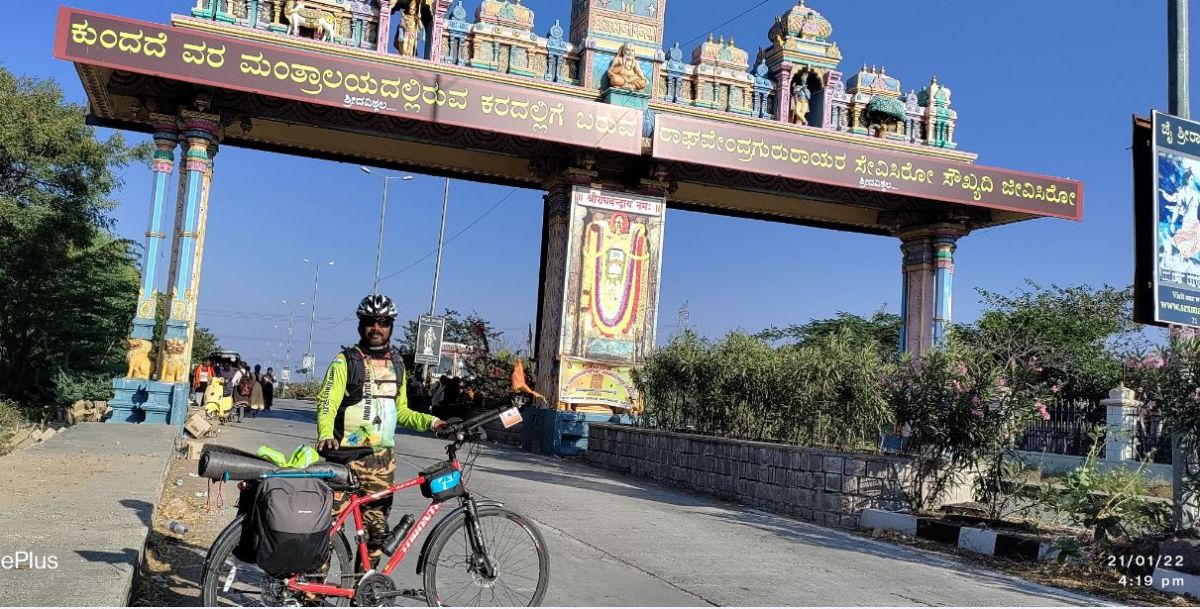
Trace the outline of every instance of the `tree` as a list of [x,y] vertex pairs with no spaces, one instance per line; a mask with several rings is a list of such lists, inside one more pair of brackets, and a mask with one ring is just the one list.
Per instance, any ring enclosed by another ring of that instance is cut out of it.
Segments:
[[118,171],[133,161],[149,159],[150,144],[128,147],[120,133],[98,140],[94,129],[85,124],[85,108],[65,102],[62,91],[55,83],[16,76],[0,67],[0,253],[0,384],[0,394],[28,405],[64,402],[75,384],[95,385],[122,372],[125,341],[134,311],[138,284],[134,243],[113,237],[108,212],[117,206],[111,195],[122,186]]
[[219,341],[217,337],[207,327],[196,326],[194,330],[191,360],[194,365],[202,362],[204,358],[220,348]]
[[[515,362],[514,355],[502,346],[500,331],[494,329],[491,323],[474,312],[464,317],[458,311],[446,309],[445,313],[446,325],[443,337],[443,343],[458,343],[466,345],[470,351],[465,358],[466,373],[471,379],[470,384],[476,394],[476,402],[482,404],[506,399],[509,393],[510,381]],[[410,321],[405,326],[404,339],[399,348],[406,355],[406,359],[416,351],[418,321]],[[532,365],[526,368],[527,381],[532,386]]]
[[1096,289],[1086,285],[1063,287],[1055,285],[1046,288],[1027,280],[1028,289],[1018,289],[1011,296],[978,289],[986,309],[975,324],[954,327],[955,338],[1004,360],[1013,359],[1034,363],[1059,398],[1070,400],[1079,399],[1094,401],[1105,396],[1121,379],[1121,360],[1113,351],[1114,344],[1131,336],[1136,329],[1131,317],[1132,295],[1131,288],[1117,289],[1106,285]]
[[758,333],[754,337],[768,341],[789,340],[794,341],[797,346],[802,346],[814,340],[826,338],[844,332],[851,345],[855,348],[862,348],[872,344],[883,353],[899,353],[899,341],[901,322],[900,316],[879,309],[869,318],[846,312],[838,312],[836,317],[829,319],[813,320],[801,325],[792,324],[784,328],[773,326]]
[[[479,350],[486,354],[490,353],[493,346],[498,344],[501,333],[493,328],[491,324],[475,313],[463,317],[458,311],[447,309],[443,315],[446,319],[446,324],[443,336],[443,343],[457,343],[464,344],[473,349]],[[406,323],[404,333],[404,339],[401,349],[409,353],[414,352],[417,342],[418,321],[414,320]]]

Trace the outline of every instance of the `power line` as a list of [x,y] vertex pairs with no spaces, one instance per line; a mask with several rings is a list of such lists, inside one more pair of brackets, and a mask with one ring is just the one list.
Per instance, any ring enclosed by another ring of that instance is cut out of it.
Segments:
[[[197,313],[208,316],[229,319],[243,319],[252,320],[273,321],[277,320],[284,321],[288,319],[289,315],[280,313],[276,313],[255,311],[244,311],[199,307]],[[317,316],[317,320],[328,321],[335,319],[331,316]]]
[[[501,205],[515,194],[519,190],[513,187],[502,197],[487,210],[473,220],[449,239],[443,242],[443,247],[455,240]],[[380,282],[393,278],[410,270],[437,253],[435,249],[396,272],[381,278]],[[324,327],[327,329],[335,328],[343,325],[350,321],[355,313],[351,313],[340,320]]]
[[682,46],[686,47],[703,38],[712,31],[717,30],[738,20],[747,15],[751,12],[771,2],[773,0],[763,0],[739,14],[718,25],[708,28],[702,33],[694,38],[682,44]]
[[[517,188],[513,187],[505,195],[482,214],[476,218],[457,233],[449,239],[445,240],[442,245],[446,245],[452,242],[488,215],[517,192]],[[436,254],[436,248],[419,259],[413,262],[404,268],[381,279],[381,281],[395,277],[407,271]]]

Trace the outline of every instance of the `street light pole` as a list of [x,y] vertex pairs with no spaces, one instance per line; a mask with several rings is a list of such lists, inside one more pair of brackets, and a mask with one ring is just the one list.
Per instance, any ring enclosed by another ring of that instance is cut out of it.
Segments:
[[[306,352],[306,358],[310,358],[309,364],[315,356],[312,351],[313,332],[315,327],[315,309],[317,302],[319,287],[319,274],[322,262],[314,262],[304,257],[305,264],[313,264],[316,269],[314,279],[314,287],[313,300],[311,308],[310,327]],[[311,379],[312,375],[312,365],[305,366],[307,378]],[[332,266],[336,263],[333,261],[324,262],[326,266]]]
[[[288,341],[286,347],[286,352],[284,364],[284,368],[287,369],[290,377],[290,369],[291,361],[290,356],[292,348],[294,335],[293,330],[293,320],[296,303],[291,303],[286,300],[281,300],[281,303],[289,305],[288,332]],[[280,397],[285,397],[288,384],[288,380],[281,379],[281,392]],[[303,306],[308,303],[300,302],[298,305]]]
[[431,301],[430,312],[431,316],[436,314],[436,306],[442,257],[444,234],[448,205],[448,199],[450,184],[450,178],[446,178],[445,183],[437,252]]
[[[1189,20],[1188,0],[1167,0],[1168,74],[1168,113],[1186,119],[1190,118],[1189,63]],[[1198,438],[1171,433],[1173,503],[1173,520],[1176,531],[1190,529],[1200,520],[1200,502],[1193,488],[1194,478],[1190,466],[1194,464],[1194,451]],[[1194,330],[1183,326],[1170,325],[1169,336],[1176,340],[1196,340]]]
[[[375,270],[373,283],[372,294],[378,295],[378,287],[381,264],[381,257],[382,247],[385,229],[385,221],[388,198],[387,199],[388,187],[390,180],[397,179],[405,181],[413,180],[411,175],[403,176],[381,176],[384,184],[381,205],[379,229],[379,234],[377,242]],[[373,174],[372,170],[364,166],[360,166],[360,170],[368,174]]]
[[1167,14],[1168,18],[1168,57],[1169,71],[1168,75],[1169,101],[1168,110],[1170,114],[1183,118],[1190,118],[1189,81],[1189,59],[1188,0],[1168,0]]

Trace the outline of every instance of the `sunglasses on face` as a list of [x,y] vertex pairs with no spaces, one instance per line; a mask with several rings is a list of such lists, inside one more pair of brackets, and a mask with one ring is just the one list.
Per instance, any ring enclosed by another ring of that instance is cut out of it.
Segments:
[[360,323],[365,327],[377,326],[383,328],[391,328],[393,325],[393,320],[385,317],[381,317],[377,318],[363,318]]

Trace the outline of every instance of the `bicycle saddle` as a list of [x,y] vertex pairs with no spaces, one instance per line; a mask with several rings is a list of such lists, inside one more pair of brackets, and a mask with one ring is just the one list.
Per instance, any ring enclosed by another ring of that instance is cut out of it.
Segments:
[[370,447],[351,447],[347,448],[329,449],[318,452],[323,458],[330,462],[344,465],[348,465],[350,461],[355,461],[371,455],[375,450]]

